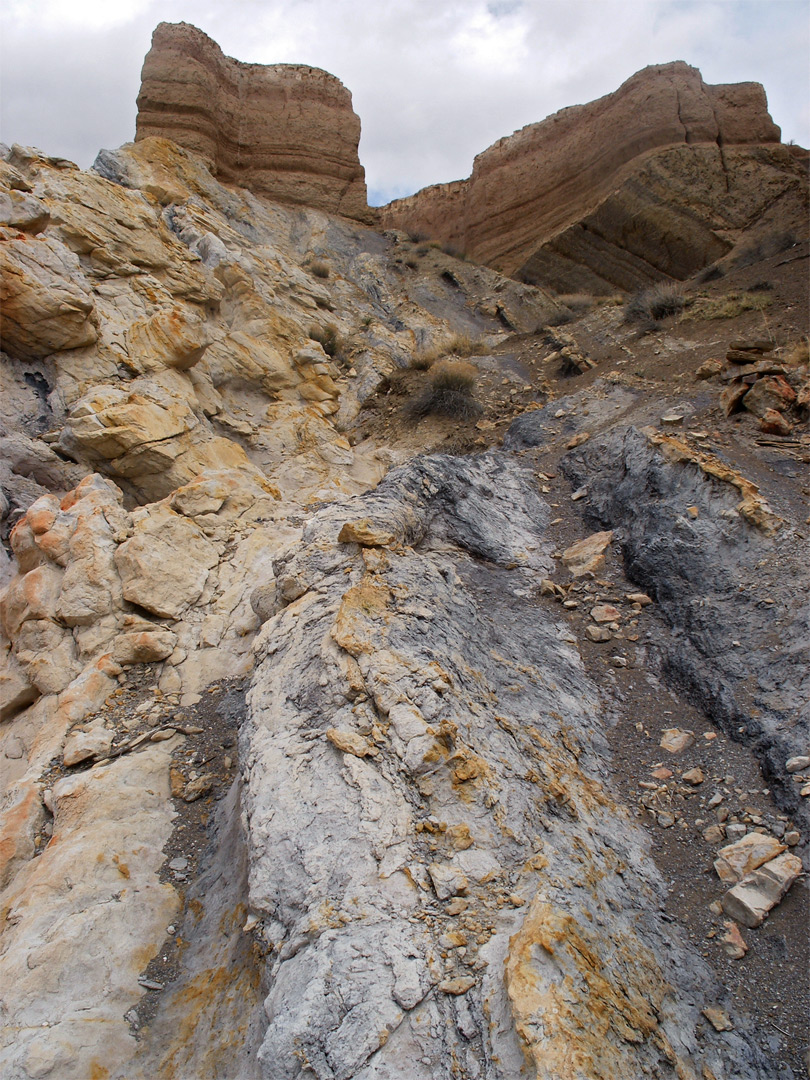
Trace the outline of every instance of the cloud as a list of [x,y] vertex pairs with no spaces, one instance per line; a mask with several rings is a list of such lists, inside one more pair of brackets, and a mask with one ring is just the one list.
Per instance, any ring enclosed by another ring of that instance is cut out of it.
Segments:
[[227,54],[252,63],[307,63],[333,72],[350,88],[363,129],[360,151],[373,202],[381,202],[429,184],[469,176],[474,156],[497,139],[569,105],[586,102],[616,89],[632,73],[649,64],[682,59],[700,68],[707,82],[761,81],[767,89],[772,114],[786,138],[810,144],[810,113],[807,102],[810,35],[804,0],[395,0],[370,6],[366,0],[115,0],[47,0],[34,6],[27,0],[9,0],[4,18],[0,128],[3,140],[30,143],[88,166],[101,146],[115,146],[133,138],[140,70],[154,26],[162,20],[192,22],[214,38]]

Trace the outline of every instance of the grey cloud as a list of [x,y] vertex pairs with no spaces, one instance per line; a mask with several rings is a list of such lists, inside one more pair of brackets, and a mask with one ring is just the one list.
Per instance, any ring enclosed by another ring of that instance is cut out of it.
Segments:
[[370,6],[366,0],[208,0],[130,0],[131,16],[123,23],[102,28],[80,23],[81,0],[71,0],[72,21],[68,29],[24,14],[34,5],[17,4],[5,28],[2,70],[2,139],[32,143],[88,166],[101,146],[115,146],[133,137],[140,68],[154,27],[160,19],[193,22],[219,42],[226,53],[246,61],[309,63],[337,74],[350,90],[363,127],[360,151],[373,201],[384,201],[430,184],[469,176],[474,156],[498,138],[569,105],[585,102],[617,88],[629,75],[648,64],[682,59],[699,67],[708,82],[756,80],[765,84],[773,116],[787,139],[810,143],[810,112],[806,105],[810,30],[802,0],[697,0],[685,3],[668,0],[489,0],[395,0]]

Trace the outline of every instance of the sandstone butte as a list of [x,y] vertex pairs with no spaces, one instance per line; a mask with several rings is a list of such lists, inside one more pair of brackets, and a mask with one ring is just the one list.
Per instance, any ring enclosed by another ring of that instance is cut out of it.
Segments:
[[730,250],[728,231],[743,226],[757,203],[762,210],[796,180],[789,149],[780,146],[780,132],[768,114],[765,93],[760,83],[707,86],[698,70],[680,61],[639,71],[614,92],[589,104],[570,107],[501,139],[476,157],[470,179],[429,187],[379,209],[381,225],[423,234],[501,271],[568,292],[634,288],[656,280],[686,278]]
[[[806,183],[797,151],[776,144],[759,89],[709,89],[683,64],[642,73],[615,95],[555,121],[585,163],[544,209],[476,215],[489,245],[530,252],[540,285],[367,224],[355,118],[341,84],[315,69],[238,65],[193,27],[162,25],[145,67],[136,142],[101,152],[91,171],[17,143],[0,151],[0,1071],[7,1080],[777,1080],[800,1075],[807,988],[806,882],[798,880],[810,832],[810,717],[806,465],[810,462]],[[683,314],[640,334],[619,304],[590,297],[575,311],[541,273],[544,228],[575,230],[633,191],[659,208],[616,236],[598,267],[584,244],[568,265],[603,287],[609,263],[651,277],[665,209],[675,231],[697,219],[678,270],[721,256],[714,278],[685,280]],[[435,415],[430,360],[477,382],[461,414]],[[513,199],[532,158],[505,149],[534,144],[531,130],[505,146],[488,193]],[[742,412],[725,414],[725,385],[745,387]],[[776,412],[790,437],[768,435],[761,405]],[[728,943],[746,967],[730,979]]]
[[142,71],[135,140],[156,136],[167,138],[207,160],[221,180],[236,184],[279,201],[297,203],[368,222],[374,218],[367,204],[364,171],[357,157],[361,122],[352,109],[351,95],[339,80],[325,71],[302,65],[251,65],[226,57],[217,44],[193,25],[160,23],[156,29]]

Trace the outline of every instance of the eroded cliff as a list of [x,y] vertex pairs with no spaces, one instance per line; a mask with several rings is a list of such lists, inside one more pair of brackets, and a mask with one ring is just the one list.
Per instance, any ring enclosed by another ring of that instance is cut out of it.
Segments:
[[357,157],[361,122],[352,109],[351,95],[338,79],[323,70],[301,65],[250,65],[225,56],[217,44],[190,24],[161,23],[154,32],[151,49],[144,62],[135,140],[156,136],[168,139],[204,158],[220,178],[282,202],[300,204],[369,222],[374,218],[367,204],[364,171]]
[[788,150],[779,146],[779,130],[770,119],[762,86],[752,83],[718,86],[705,85],[698,70],[680,62],[644,69],[606,97],[585,105],[571,107],[499,141],[476,157],[470,179],[432,187],[380,209],[382,224],[425,234],[504,272],[568,292],[631,289],[661,278],[687,278],[728,251],[741,231],[775,202],[801,190],[801,171]]

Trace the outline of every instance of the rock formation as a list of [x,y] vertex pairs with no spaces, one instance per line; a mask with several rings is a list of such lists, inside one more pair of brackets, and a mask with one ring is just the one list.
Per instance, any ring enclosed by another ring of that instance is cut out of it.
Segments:
[[324,71],[301,65],[263,65],[243,63],[225,56],[217,44],[192,25],[160,23],[153,34],[152,47],[144,63],[138,109],[136,140],[155,136],[167,138],[205,159],[219,178],[281,202],[300,204],[366,221],[373,220],[367,202],[364,171],[357,157],[361,122],[352,110],[350,94],[338,79]]
[[[9,1080],[214,1080],[451,1080],[797,1077],[804,1016],[810,766],[806,472],[810,381],[807,347],[806,243],[691,291],[681,322],[642,336],[613,302],[574,311],[545,290],[334,212],[272,200],[169,137],[149,135],[100,156],[91,173],[17,144],[0,159],[0,255],[4,272],[0,416],[0,1069]],[[450,417],[431,413],[431,363],[463,376]],[[159,29],[158,38],[200,44],[199,75],[216,48],[189,28]],[[745,408],[726,412],[724,385]]]
[[680,62],[639,71],[612,94],[586,105],[569,108],[500,140],[476,158],[470,179],[431,187],[380,209],[383,225],[426,234],[506,273],[557,288],[560,293],[587,291],[603,294],[667,278],[685,279],[726,253],[749,223],[781,199],[803,197],[802,171],[787,148],[779,147],[780,132],[768,115],[764,91],[758,83],[707,86],[696,69]]

